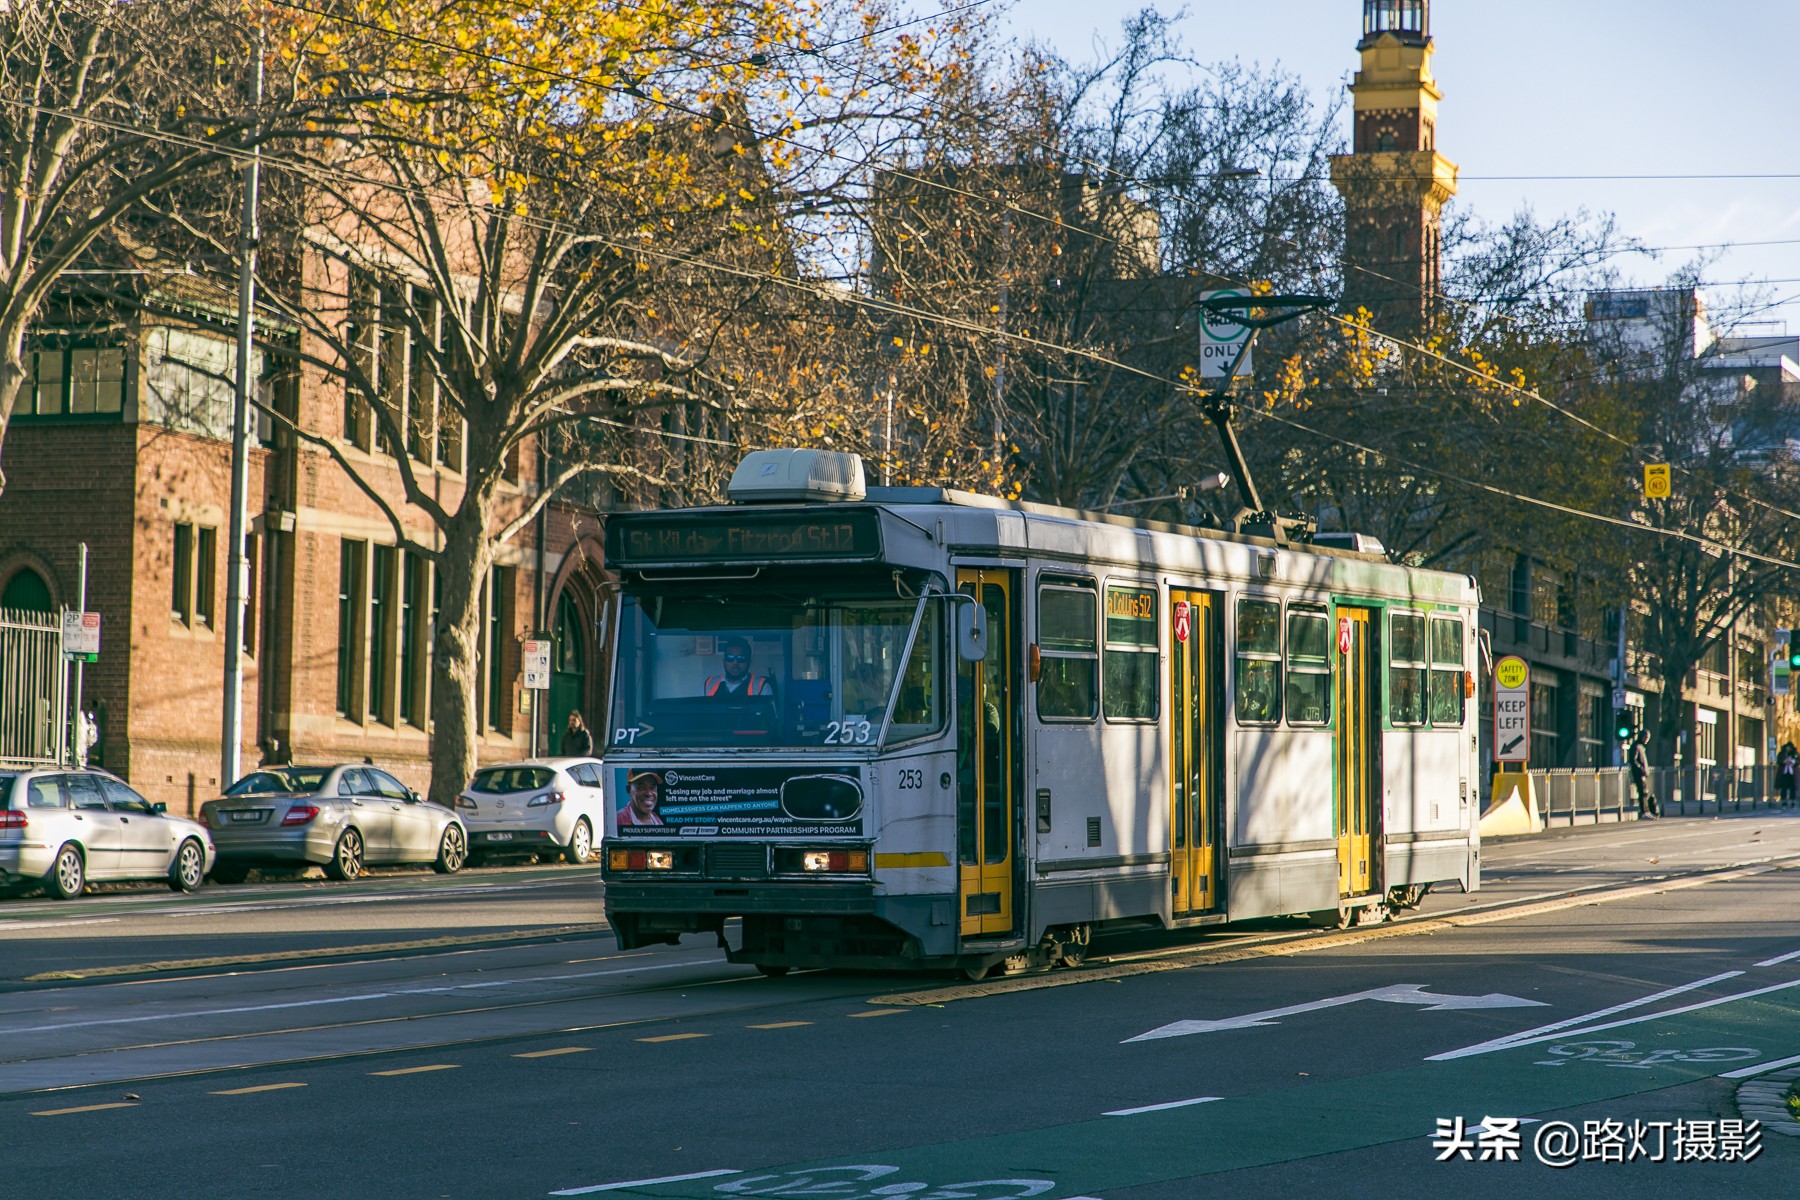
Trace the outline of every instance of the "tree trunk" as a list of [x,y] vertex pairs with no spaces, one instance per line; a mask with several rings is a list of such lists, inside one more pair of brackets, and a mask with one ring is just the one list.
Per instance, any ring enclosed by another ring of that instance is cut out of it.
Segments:
[[22,364],[22,355],[14,352],[0,356],[0,495],[4,495],[5,479],[3,454],[5,437],[15,405],[16,398],[29,379]]
[[476,700],[481,632],[481,594],[490,561],[484,519],[467,516],[468,504],[445,531],[444,550],[436,565],[441,592],[433,648],[432,719],[430,801],[452,808],[475,770],[478,729]]

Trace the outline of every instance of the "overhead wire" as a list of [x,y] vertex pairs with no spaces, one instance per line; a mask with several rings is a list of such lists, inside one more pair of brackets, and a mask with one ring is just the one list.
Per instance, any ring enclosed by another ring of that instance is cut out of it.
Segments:
[[[661,258],[673,263],[798,289],[823,300],[849,303],[934,324],[1085,359],[1171,387],[1188,388],[1189,384],[1111,358],[1085,347],[1066,345],[893,302],[842,290],[836,291],[801,279],[714,262],[691,255],[676,255],[602,237],[593,237],[593,241],[621,251]],[[1684,531],[1649,525],[1569,507],[1463,478],[1445,470],[1409,462],[1391,453],[1371,448],[1342,437],[1315,430],[1295,420],[1261,410],[1252,410],[1255,414],[1361,452],[1376,454],[1416,471],[1526,503],[1533,504],[1649,534],[1674,537],[1702,544],[1719,551],[1800,569],[1800,565],[1724,545]],[[137,136],[180,143],[185,139],[161,131],[151,132],[89,116],[1,97],[0,101],[128,131]],[[1475,374],[1480,373],[1423,346],[1384,333],[1379,336],[1442,361],[1453,368]],[[265,165],[295,169],[315,177],[324,174],[314,164],[273,161],[265,154]],[[227,157],[240,157],[252,153],[189,137],[186,142],[203,145]],[[1549,406],[1623,445],[1633,445],[1553,404]],[[557,223],[526,220],[521,223],[550,232],[561,228]],[[384,189],[424,194],[424,189],[388,183],[377,184]],[[1751,497],[1740,497],[1799,520],[1800,516]],[[340,171],[336,181],[374,182],[366,177]],[[1506,389],[1525,391],[1503,381],[1481,376],[1485,382]],[[1328,320],[1351,326],[1349,319],[1322,313]],[[979,199],[988,199],[960,189],[946,188]],[[940,186],[928,179],[919,180],[927,185]],[[1525,394],[1542,401],[1540,397],[1526,390]],[[303,8],[298,5],[284,3],[284,7]],[[1018,210],[1029,216],[1029,210]]]

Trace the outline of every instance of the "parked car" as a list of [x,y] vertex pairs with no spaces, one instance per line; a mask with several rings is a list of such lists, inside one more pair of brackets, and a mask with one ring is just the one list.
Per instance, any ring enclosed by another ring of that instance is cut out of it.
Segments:
[[37,882],[51,895],[65,900],[81,896],[90,881],[165,879],[173,890],[191,892],[200,887],[215,860],[215,849],[206,828],[193,820],[167,814],[163,803],[152,804],[112,774],[95,770],[44,769],[0,773],[0,883]]
[[322,865],[329,877],[346,881],[362,874],[367,866],[390,863],[430,863],[440,874],[459,871],[467,859],[468,833],[454,812],[424,799],[386,772],[369,765],[347,764],[335,766],[286,766],[259,769],[234,783],[221,798],[204,803],[200,816],[211,831],[219,853],[212,877],[222,883],[242,882],[252,867]]
[[559,854],[572,863],[585,863],[592,857],[596,839],[604,827],[605,797],[601,773],[602,765],[597,759],[556,757],[529,760],[479,769],[456,803],[469,832],[471,854],[535,853],[541,856]]

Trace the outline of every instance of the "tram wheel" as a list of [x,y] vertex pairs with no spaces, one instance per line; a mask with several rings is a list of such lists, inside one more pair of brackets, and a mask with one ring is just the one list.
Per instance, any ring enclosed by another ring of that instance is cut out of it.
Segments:
[[786,965],[756,963],[756,970],[765,977],[774,978],[779,978],[787,975],[791,968]]
[[975,966],[967,966],[960,969],[964,978],[972,982],[978,982],[984,980],[989,974],[992,969],[992,964]]
[[1085,945],[1068,944],[1063,947],[1059,960],[1062,966],[1068,968],[1076,968],[1084,965],[1089,948]]

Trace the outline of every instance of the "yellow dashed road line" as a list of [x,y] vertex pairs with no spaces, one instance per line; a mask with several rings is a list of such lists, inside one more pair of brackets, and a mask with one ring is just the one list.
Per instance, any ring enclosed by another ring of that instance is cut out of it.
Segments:
[[705,1033],[679,1033],[654,1037],[638,1038],[639,1042],[657,1043],[702,1038],[711,1036]]
[[563,1047],[515,1054],[511,1057],[526,1059],[535,1059],[589,1052],[592,1047]]
[[851,1018],[863,1018],[878,1017],[900,1013],[908,1010],[900,1008],[885,1008],[847,1014]]
[[371,1076],[384,1077],[400,1076],[455,1069],[459,1069],[459,1064],[434,1064],[421,1066],[383,1071],[371,1072]]
[[212,1095],[227,1096],[243,1095],[306,1087],[307,1084],[300,1082],[285,1082],[279,1083],[245,1087],[211,1092]]
[[746,1027],[751,1029],[768,1030],[790,1028],[810,1025],[814,1022],[796,1020],[752,1025]]
[[136,1108],[138,1104],[129,1102],[114,1102],[101,1104],[34,1112],[30,1115],[47,1117],[85,1113],[124,1108]]

